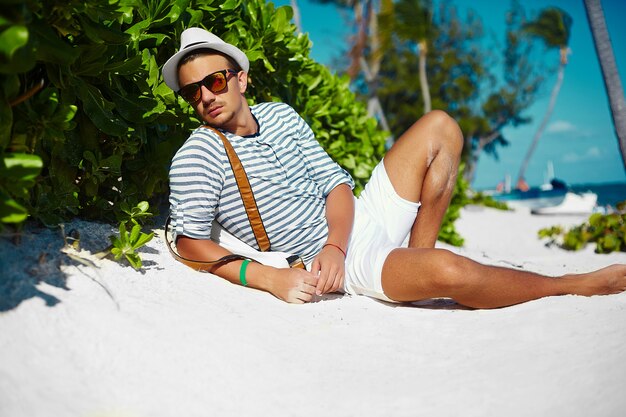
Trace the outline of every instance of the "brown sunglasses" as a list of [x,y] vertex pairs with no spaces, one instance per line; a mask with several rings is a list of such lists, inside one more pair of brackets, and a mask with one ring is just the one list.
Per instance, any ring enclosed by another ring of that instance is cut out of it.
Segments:
[[203,79],[197,82],[189,84],[181,88],[178,93],[184,99],[191,104],[197,103],[201,98],[201,86],[205,86],[210,91],[214,94],[222,93],[227,88],[228,74],[236,75],[238,72],[232,69],[227,69],[215,72],[208,75]]

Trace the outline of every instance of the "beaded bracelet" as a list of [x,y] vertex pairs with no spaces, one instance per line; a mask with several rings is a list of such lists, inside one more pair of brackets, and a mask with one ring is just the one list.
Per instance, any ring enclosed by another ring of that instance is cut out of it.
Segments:
[[346,252],[339,246],[332,243],[327,243],[322,247],[331,246],[337,248],[344,256],[345,259],[347,256]]
[[240,273],[239,275],[240,281],[243,286],[247,286],[248,284],[246,280],[246,272],[247,266],[250,262],[250,260],[246,259],[245,259],[242,264],[240,269]]

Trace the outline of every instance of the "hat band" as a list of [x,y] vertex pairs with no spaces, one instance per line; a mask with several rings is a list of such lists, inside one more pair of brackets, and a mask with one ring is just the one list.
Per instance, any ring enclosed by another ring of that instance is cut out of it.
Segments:
[[186,49],[192,46],[200,44],[207,43],[207,41],[198,41],[200,42],[195,42],[187,45],[182,49]]

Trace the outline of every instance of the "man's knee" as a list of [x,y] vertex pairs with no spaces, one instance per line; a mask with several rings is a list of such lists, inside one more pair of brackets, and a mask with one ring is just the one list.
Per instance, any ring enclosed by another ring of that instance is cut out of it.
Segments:
[[432,137],[439,141],[445,147],[451,152],[460,154],[463,146],[463,135],[461,130],[457,121],[442,110],[432,110],[432,111],[423,116],[420,120],[424,120],[434,132],[438,133]]
[[443,110],[436,109],[432,110],[421,117],[420,119],[428,120],[430,124],[431,123],[435,123],[443,125],[449,123],[451,119],[454,123],[454,119]]
[[463,258],[448,250],[442,249],[438,249],[434,260],[437,264],[438,273],[433,276],[433,281],[431,285],[442,294],[449,294],[457,290],[468,283],[463,279],[466,267]]

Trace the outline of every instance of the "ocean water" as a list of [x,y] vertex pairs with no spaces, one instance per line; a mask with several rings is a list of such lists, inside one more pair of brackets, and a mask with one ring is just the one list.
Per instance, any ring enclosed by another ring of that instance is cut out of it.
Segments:
[[610,183],[608,184],[587,184],[573,185],[569,187],[572,191],[579,192],[591,191],[597,194],[598,198],[597,204],[600,206],[607,206],[609,205],[613,207],[619,202],[626,200],[626,183]]

